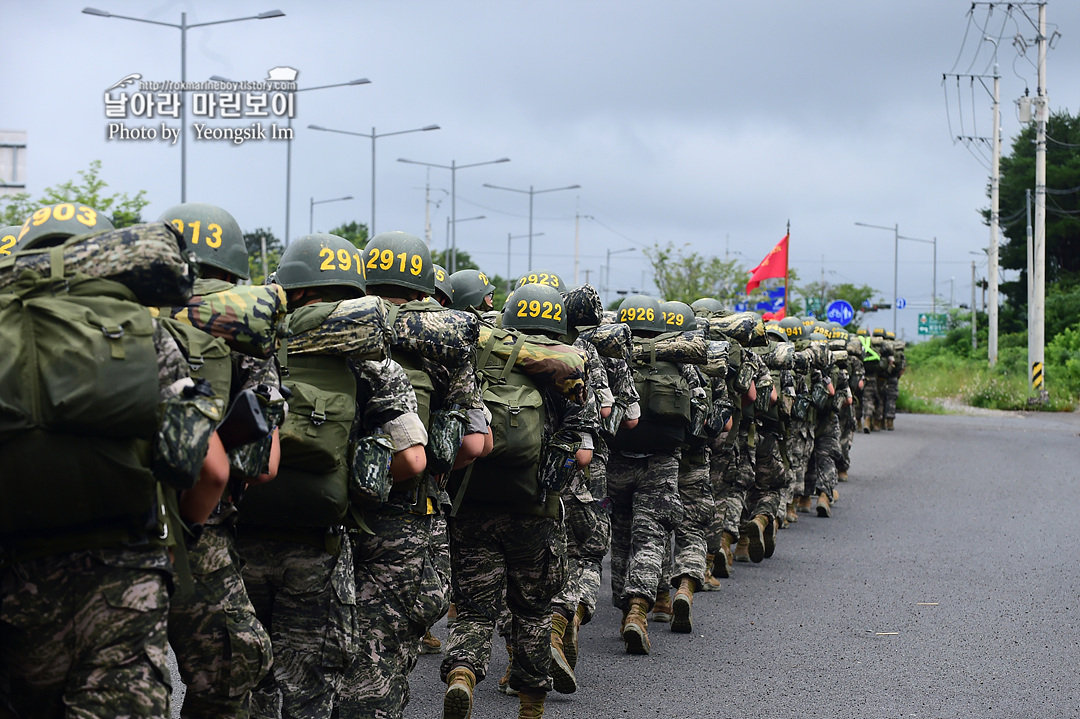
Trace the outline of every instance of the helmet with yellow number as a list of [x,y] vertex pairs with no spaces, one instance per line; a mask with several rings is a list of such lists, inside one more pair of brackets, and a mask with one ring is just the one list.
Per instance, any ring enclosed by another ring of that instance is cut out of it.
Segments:
[[21,229],[21,225],[11,225],[13,226],[0,227],[0,255],[10,255],[17,242],[18,235]]
[[365,291],[362,257],[359,250],[347,240],[336,235],[317,233],[294,239],[283,253],[272,280],[287,290],[321,286],[349,287],[357,290],[357,296],[362,296]]
[[381,285],[391,285],[416,290],[427,295],[432,295],[435,290],[435,277],[434,266],[427,244],[417,236],[400,231],[382,232],[370,239],[363,252],[365,274],[368,286]]
[[652,297],[640,294],[627,297],[620,305],[618,313],[618,321],[627,325],[633,331],[642,331],[664,333],[668,329],[663,316],[660,302]]
[[247,248],[240,226],[230,213],[215,205],[191,202],[173,206],[162,213],[158,220],[172,224],[184,237],[190,250],[196,254],[199,263],[220,269],[243,279],[250,279]]
[[464,310],[472,308],[483,310],[491,309],[495,291],[495,287],[484,273],[475,269],[464,269],[453,273],[449,279],[453,289],[453,309]]
[[433,295],[440,304],[445,307],[451,307],[454,295],[454,288],[451,282],[449,274],[445,268],[440,265],[436,264],[433,267],[435,287],[435,291]]
[[502,312],[502,326],[506,328],[546,332],[561,336],[567,333],[567,323],[565,301],[560,292],[550,285],[528,283],[519,287],[514,291],[512,299],[507,302]]
[[109,218],[102,212],[79,203],[64,202],[40,207],[19,227],[15,241],[7,250],[15,252],[60,244],[71,237],[115,228]]
[[530,271],[519,278],[515,284],[515,287],[520,287],[527,284],[538,284],[552,287],[558,291],[562,292],[568,289],[559,275],[553,272],[545,271]]
[[661,310],[661,314],[666,326],[666,331],[687,331],[696,329],[697,325],[694,311],[690,306],[683,302],[679,301],[667,301],[660,304]]

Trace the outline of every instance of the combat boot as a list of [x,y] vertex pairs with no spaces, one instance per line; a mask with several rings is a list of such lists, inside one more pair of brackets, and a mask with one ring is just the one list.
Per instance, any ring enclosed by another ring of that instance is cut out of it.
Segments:
[[[701,591],[714,591],[720,589],[720,583],[714,574],[715,570],[715,561],[718,556],[723,557],[722,551],[720,555],[706,554],[706,571],[703,585],[701,587]],[[726,563],[727,560],[721,560]]]
[[785,520],[789,524],[797,522],[798,518],[796,510],[794,501],[787,503]]
[[774,517],[770,517],[769,522],[764,531],[763,539],[764,541],[764,558],[771,558],[775,552],[776,544],[778,520]]
[[672,603],[673,611],[673,617],[671,623],[671,631],[679,633],[690,633],[692,629],[692,602],[695,584],[693,578],[683,577]]
[[861,429],[864,434],[869,434],[871,431],[871,419],[865,416],[860,422]]
[[447,678],[447,688],[444,698],[444,710],[443,719],[469,719],[471,715],[473,692],[476,682],[475,674],[467,667],[459,665],[451,670]]
[[518,694],[517,690],[512,689],[509,684],[513,662],[513,647],[509,644],[505,646],[508,656],[508,664],[504,676],[499,679],[496,687],[498,691],[509,696],[514,696]]
[[749,540],[745,532],[740,537],[733,552],[735,561],[740,562],[750,562],[751,558],[749,552]]
[[890,431],[894,431],[894,418],[885,418],[885,424],[886,430]]
[[811,499],[809,495],[804,495],[797,497],[797,511],[803,513],[810,513],[812,505]]
[[646,599],[635,597],[630,600],[629,607],[626,615],[622,632],[626,654],[648,655],[651,649],[651,645],[647,631],[647,618],[648,604]]
[[442,650],[442,645],[440,640],[429,631],[428,631],[421,641],[421,654],[439,654]]
[[840,497],[838,490],[834,488],[832,492],[831,502],[835,504],[839,499]]
[[727,531],[723,531],[721,538],[721,554],[716,556],[718,558],[722,557],[724,561],[718,566],[714,559],[714,573],[721,578],[729,578],[733,569],[734,559],[732,548],[732,543],[736,541],[734,535]]
[[449,626],[455,623],[457,619],[457,610],[455,602],[450,602],[446,617],[447,621],[447,625]]
[[823,492],[818,496],[817,511],[817,516],[826,518],[831,516],[831,503],[828,494]]
[[543,717],[546,694],[543,692],[527,691],[522,691],[519,696],[520,705],[518,719],[540,719]]
[[739,546],[743,546],[743,540],[746,539],[746,549],[747,555],[752,562],[759,563],[764,559],[764,532],[769,523],[769,518],[765,515],[756,515],[752,520],[741,528],[741,535]]
[[565,654],[563,638],[568,626],[568,619],[558,612],[553,612],[551,619],[551,661],[550,672],[552,677],[554,689],[558,692],[564,694],[574,693],[577,688],[576,678],[573,670]]
[[845,469],[844,471],[838,471],[838,480],[842,482],[848,481],[848,473]]
[[586,610],[585,605],[579,603],[574,615],[569,622],[563,638],[563,648],[567,661],[572,669],[576,669],[579,648],[578,637],[579,632]]
[[670,594],[669,590],[665,589],[657,592],[656,598],[652,610],[652,620],[656,622],[667,623],[671,621],[672,615],[672,607]]

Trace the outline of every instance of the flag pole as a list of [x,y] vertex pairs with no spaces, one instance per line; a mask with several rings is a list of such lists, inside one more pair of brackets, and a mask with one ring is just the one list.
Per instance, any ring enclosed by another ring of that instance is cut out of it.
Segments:
[[785,258],[784,313],[785,317],[789,316],[790,303],[789,280],[790,252],[790,218],[787,222],[786,236],[788,243]]

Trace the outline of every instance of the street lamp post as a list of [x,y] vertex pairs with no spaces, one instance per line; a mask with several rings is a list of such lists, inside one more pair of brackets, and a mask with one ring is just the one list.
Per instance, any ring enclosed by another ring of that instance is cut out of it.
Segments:
[[340,201],[352,200],[353,196],[346,196],[344,197],[321,200],[317,201],[311,196],[309,214],[309,234],[313,234],[313,221],[314,205]]
[[285,13],[280,10],[273,10],[260,13],[256,15],[201,23],[188,24],[186,20],[186,12],[182,12],[180,24],[171,23],[116,14],[90,7],[86,7],[81,12],[85,14],[107,18],[116,18],[180,29],[181,35],[181,172],[181,203],[186,202],[186,92],[183,88],[186,81],[186,33],[188,29],[249,20],[283,17]]
[[432,124],[423,127],[399,131],[383,133],[377,133],[373,126],[371,133],[365,133],[332,129],[316,125],[309,125],[308,129],[364,137],[371,139],[371,215],[369,231],[369,236],[373,237],[376,233],[375,226],[376,200],[376,140],[381,137],[437,130],[441,128],[438,124]]
[[[464,222],[487,219],[485,215],[455,219],[447,217],[446,242],[446,248],[444,252],[444,263],[449,264],[445,257],[450,253],[451,247],[451,227],[453,225],[456,237],[456,224]],[[456,249],[452,259],[455,268],[451,273],[456,270]]]
[[608,247],[606,254],[605,273],[605,285],[604,289],[605,295],[605,299],[610,300],[610,280],[611,256],[615,254],[619,254],[633,251],[637,249],[632,247],[613,251]]
[[496,160],[460,165],[456,164],[456,160],[452,160],[450,165],[421,162],[398,157],[399,162],[450,170],[452,182],[451,193],[452,207],[451,211],[452,239],[449,270],[451,274],[456,271],[456,171],[460,169],[509,162],[510,158],[504,157]]
[[890,231],[894,232],[894,289],[892,302],[893,312],[893,329],[894,335],[897,331],[897,309],[896,302],[898,295],[898,248],[899,240],[898,223],[891,227],[874,225],[855,221],[855,225],[865,227]]
[[936,273],[937,269],[936,258],[936,236],[931,240],[922,239],[904,236],[899,236],[900,240],[914,241],[933,245],[933,283],[932,306],[932,313],[936,314]]
[[[511,259],[511,240],[525,238],[531,235],[527,234],[513,236],[508,232],[507,259],[507,294],[512,290]],[[544,235],[542,232],[530,236],[534,237],[540,237]],[[527,270],[532,270],[531,265]]]
[[540,190],[536,190],[531,186],[526,190],[493,185],[485,182],[484,187],[520,193],[529,195],[529,250],[528,254],[529,268],[530,272],[533,268],[533,253],[532,249],[533,245],[532,240],[533,236],[533,197],[538,194],[581,188],[577,184],[569,186]]

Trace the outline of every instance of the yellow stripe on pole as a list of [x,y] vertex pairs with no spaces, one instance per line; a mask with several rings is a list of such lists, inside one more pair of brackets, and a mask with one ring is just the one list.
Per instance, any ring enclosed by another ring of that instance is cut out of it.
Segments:
[[1032,389],[1038,390],[1042,388],[1044,380],[1043,375],[1043,363],[1039,362],[1034,362],[1032,365],[1031,380],[1031,385]]

